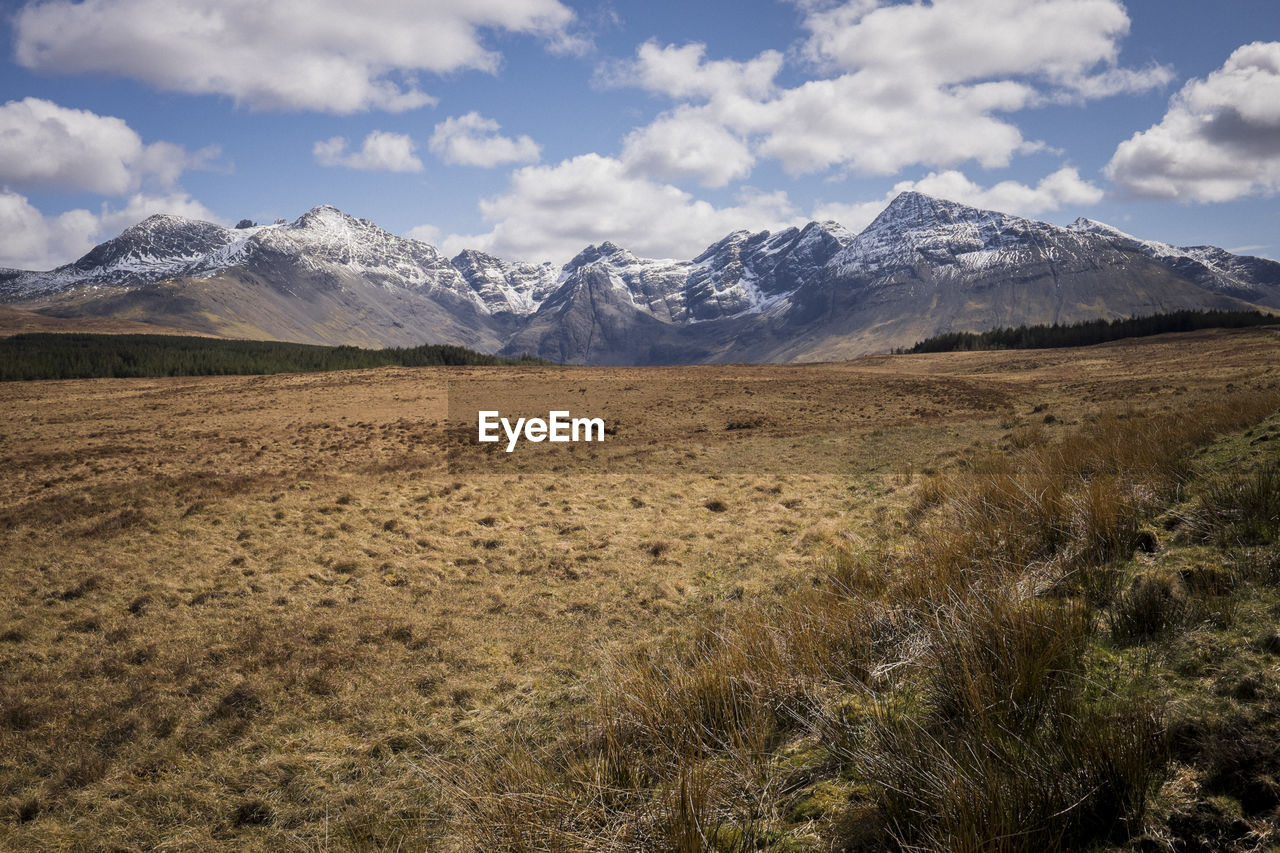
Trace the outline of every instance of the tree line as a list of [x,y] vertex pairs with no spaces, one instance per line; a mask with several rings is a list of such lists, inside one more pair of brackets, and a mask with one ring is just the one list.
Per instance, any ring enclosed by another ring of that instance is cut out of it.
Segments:
[[1085,346],[1126,338],[1213,328],[1240,328],[1280,323],[1280,317],[1256,311],[1182,310],[1173,312],[1124,319],[1080,321],[1076,323],[995,328],[981,333],[963,332],[948,333],[928,338],[908,348],[895,349],[895,353],[927,353],[980,350],[1031,349]]
[[367,349],[350,346],[322,346],[283,342],[215,339],[190,336],[32,333],[0,339],[0,381],[87,378],[149,378],[179,376],[234,375],[314,372],[392,366],[498,365],[524,363],[550,363],[530,358],[510,359],[484,354],[457,345],[425,345],[405,348]]

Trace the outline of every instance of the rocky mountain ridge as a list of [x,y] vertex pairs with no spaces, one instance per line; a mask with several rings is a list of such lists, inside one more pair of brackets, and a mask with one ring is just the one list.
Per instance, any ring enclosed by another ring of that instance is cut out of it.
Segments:
[[1066,228],[913,193],[902,193],[859,235],[832,221],[776,232],[732,232],[691,260],[644,259],[611,242],[588,247],[563,266],[511,262],[471,249],[449,259],[428,243],[400,237],[325,204],[291,222],[231,228],[172,216],[151,216],[72,263],[47,272],[0,271],[0,301],[54,316],[109,316],[236,336],[369,345],[451,342],[514,355],[527,353],[566,362],[610,364],[838,358],[905,345],[938,332],[1132,315],[1184,308],[1280,307],[1280,264],[1208,247],[1180,248],[1135,237],[1083,218]]

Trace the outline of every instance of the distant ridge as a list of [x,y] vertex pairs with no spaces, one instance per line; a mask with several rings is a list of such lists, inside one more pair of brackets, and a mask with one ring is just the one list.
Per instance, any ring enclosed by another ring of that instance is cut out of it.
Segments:
[[45,272],[0,270],[0,302],[40,316],[138,322],[227,337],[375,347],[447,343],[510,356],[529,355],[566,363],[637,364],[840,359],[907,346],[936,335],[1004,327],[1132,317],[1184,310],[1247,310],[1280,307],[1280,263],[1205,246],[1184,248],[1140,239],[1084,218],[1066,228],[915,193],[902,193],[860,234],[831,221],[776,232],[733,232],[690,260],[646,260],[611,242],[589,246],[562,267],[508,261],[471,249],[448,259],[430,244],[390,234],[372,223],[321,204],[292,222],[232,228],[173,216],[152,216],[70,264]]

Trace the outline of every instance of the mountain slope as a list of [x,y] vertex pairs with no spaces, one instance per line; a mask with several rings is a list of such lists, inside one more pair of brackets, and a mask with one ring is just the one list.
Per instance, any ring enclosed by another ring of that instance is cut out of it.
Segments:
[[1226,295],[1208,291],[1129,246],[1117,245],[1100,237],[992,211],[985,211],[915,193],[905,193],[894,200],[878,218],[828,264],[824,280],[795,294],[786,321],[796,331],[771,355],[779,360],[846,357],[889,348],[950,331],[977,331],[999,326],[1061,322],[1148,314],[1180,309],[1253,307]]
[[[473,288],[459,271],[431,245],[390,234],[375,225],[322,204],[291,223],[234,229],[172,217],[153,217],[101,245],[76,262],[47,273],[21,273],[0,283],[6,301],[56,316],[110,316],[232,336],[368,346],[413,345],[426,341],[455,343],[489,351],[499,348],[510,330],[507,320],[492,315],[505,311],[507,294],[487,294]],[[507,289],[520,296],[519,285]]]
[[1280,262],[1262,258],[1234,254],[1213,246],[1180,247],[1157,241],[1142,240],[1111,226],[1081,217],[1069,226],[1072,230],[1102,236],[1116,243],[1132,244],[1147,255],[1206,289],[1274,308],[1280,308]]
[[483,351],[577,363],[618,364],[835,359],[888,349],[946,332],[1139,315],[1182,309],[1280,307],[1280,264],[1208,247],[1179,248],[1138,239],[1087,219],[1066,228],[913,193],[903,193],[857,236],[833,221],[775,232],[732,232],[691,260],[644,259],[610,242],[588,247],[563,266],[512,262],[470,249],[448,259],[431,245],[396,235],[323,204],[293,221],[233,228],[169,216],[150,217],[68,265],[48,272],[0,271],[0,301],[48,316],[114,318],[229,336],[368,346],[456,343]]

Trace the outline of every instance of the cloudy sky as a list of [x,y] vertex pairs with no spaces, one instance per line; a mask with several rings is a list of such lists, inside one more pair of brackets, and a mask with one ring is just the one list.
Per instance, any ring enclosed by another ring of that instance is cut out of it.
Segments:
[[219,221],[292,219],[321,202],[453,251],[474,246],[508,258],[563,261],[587,244],[609,239],[650,257],[690,257],[727,232],[834,219],[858,231],[900,190],[909,189],[1062,224],[1084,214],[1146,237],[1280,257],[1280,2],[1255,0],[1185,3],[1166,0],[695,0],[271,0],[0,0],[8,42],[0,84],[0,266],[49,269],[152,213],[167,212]]

